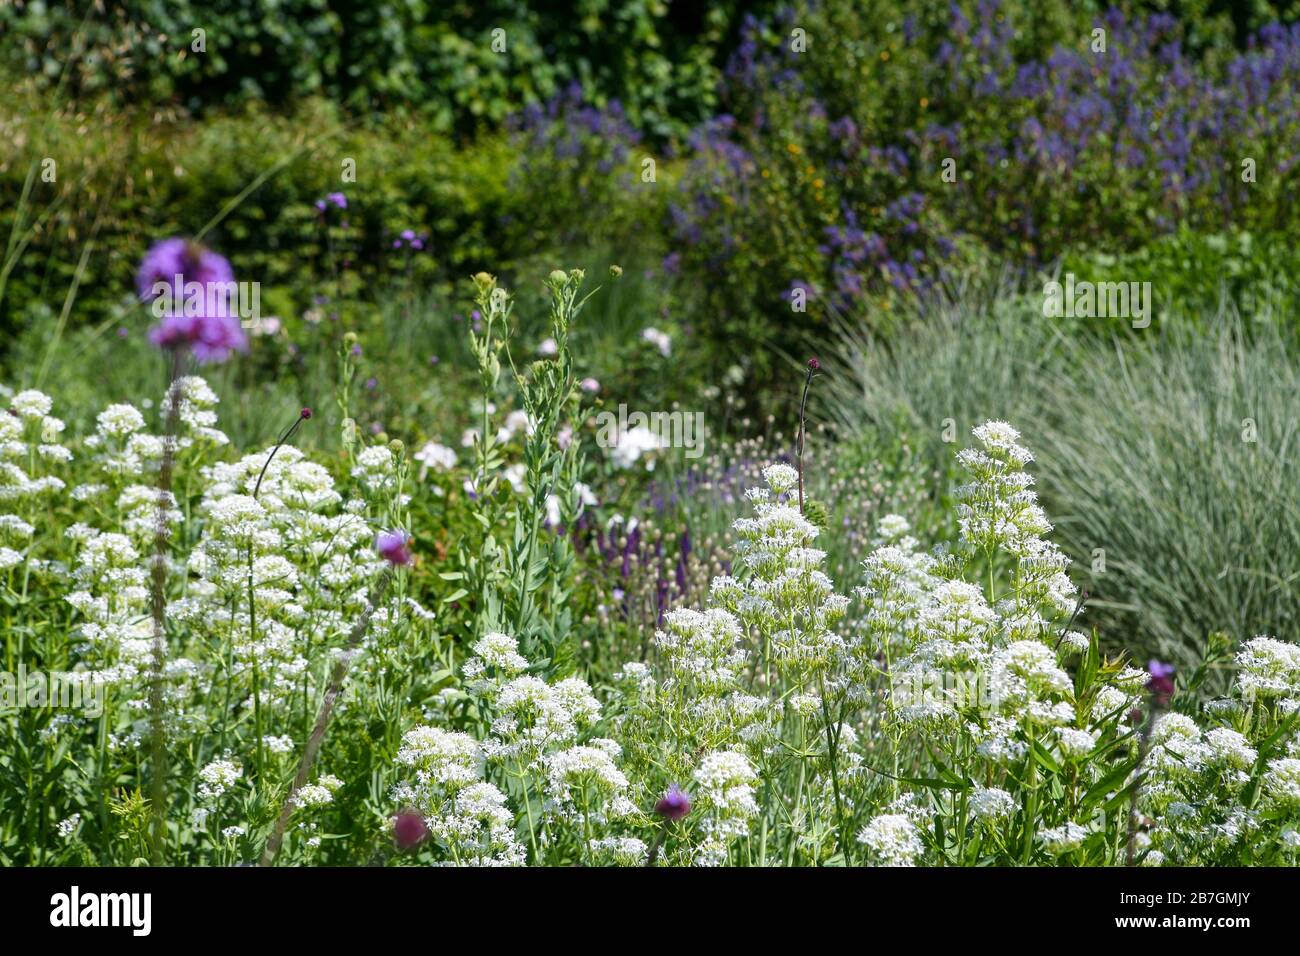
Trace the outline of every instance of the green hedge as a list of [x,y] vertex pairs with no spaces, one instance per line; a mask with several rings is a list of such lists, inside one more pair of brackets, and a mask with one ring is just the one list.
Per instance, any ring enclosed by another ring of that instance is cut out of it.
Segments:
[[[281,106],[311,95],[324,95],[356,113],[407,105],[433,120],[437,129],[464,131],[501,120],[527,102],[545,101],[574,81],[582,84],[596,103],[620,99],[638,127],[662,135],[677,133],[712,110],[719,69],[742,9],[763,13],[774,4],[731,1],[702,5],[646,0],[587,0],[539,5],[516,0],[350,0],[147,0],[107,4],[107,12],[87,14],[82,0],[0,6],[0,70],[43,76],[52,87],[68,64],[68,88],[75,93],[110,93],[123,102],[175,103],[196,110],[260,99]],[[193,52],[195,29],[205,30],[206,52]],[[504,30],[504,53],[493,49],[493,30]]]

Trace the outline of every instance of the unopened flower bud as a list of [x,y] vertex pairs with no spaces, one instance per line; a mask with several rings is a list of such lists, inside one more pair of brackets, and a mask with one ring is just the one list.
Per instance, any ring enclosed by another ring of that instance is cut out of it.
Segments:
[[393,832],[395,842],[400,849],[405,850],[416,846],[428,836],[428,828],[422,816],[412,811],[406,811],[396,815],[393,819]]
[[655,812],[671,822],[675,822],[687,816],[691,809],[690,796],[676,783],[672,783],[655,805]]

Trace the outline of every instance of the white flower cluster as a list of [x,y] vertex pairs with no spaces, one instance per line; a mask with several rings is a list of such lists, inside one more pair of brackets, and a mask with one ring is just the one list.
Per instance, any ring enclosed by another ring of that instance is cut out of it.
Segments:
[[720,865],[726,862],[728,840],[747,834],[750,822],[760,811],[753,792],[759,778],[749,759],[742,752],[730,750],[708,752],[701,758],[693,777],[699,795],[703,820],[701,827],[705,835],[703,843],[696,850],[695,862],[700,865]]
[[30,506],[43,496],[59,492],[66,487],[65,481],[53,472],[72,460],[72,453],[59,441],[65,426],[63,421],[50,415],[53,405],[51,397],[37,390],[24,390],[12,396],[7,409],[0,409],[0,507],[5,504]]
[[1178,712],[1162,715],[1152,728],[1141,803],[1146,816],[1154,821],[1148,836],[1148,859],[1175,865],[1215,865],[1238,858],[1242,847],[1273,844],[1294,852],[1300,849],[1300,840],[1287,842],[1300,820],[1300,732],[1285,725],[1300,708],[1300,647],[1260,635],[1244,644],[1237,656],[1238,671],[1231,698],[1205,708],[1207,713],[1234,725],[1202,729],[1192,717]]
[[859,832],[857,840],[867,848],[877,862],[887,866],[912,866],[925,849],[915,823],[906,814],[883,814],[875,817]]
[[767,467],[762,474],[769,487],[752,489],[747,493],[756,515],[734,521],[739,577],[716,579],[712,592],[715,603],[737,616],[742,623],[768,639],[772,658],[778,669],[800,686],[814,675],[829,670],[837,661],[845,643],[834,628],[847,611],[848,599],[837,593],[823,569],[826,553],[811,546],[820,531],[788,499],[798,480],[797,472],[790,465],[778,464]]
[[494,785],[482,779],[484,760],[482,749],[476,740],[465,733],[446,731],[436,727],[420,727],[406,732],[396,763],[413,771],[415,778],[394,788],[393,798],[401,803],[415,808],[423,815],[432,835],[445,849],[454,864],[477,866],[523,865],[526,851],[515,836],[514,817],[506,806],[506,796]]
[[[489,766],[521,782],[532,846],[554,838],[554,831],[566,829],[581,834],[583,860],[627,863],[644,860],[646,849],[641,841],[609,833],[612,826],[636,812],[628,796],[629,782],[618,764],[623,748],[613,739],[589,736],[603,713],[589,685],[579,677],[568,677],[549,682],[527,673],[531,666],[512,636],[493,630],[473,644],[474,655],[463,667],[467,689],[491,715],[488,735],[482,740],[436,727],[421,727],[407,733],[397,762],[416,771],[414,781],[397,786],[394,798],[420,809],[432,833],[455,864],[520,865],[528,854],[514,837],[516,819],[503,792],[484,779]],[[541,817],[535,821],[531,805],[535,795],[541,805]]]
[[[372,547],[375,529],[361,514],[362,503],[345,503],[328,471],[288,444],[271,456],[272,449],[203,468],[205,491],[197,512],[204,519],[203,534],[187,560],[192,576],[184,596],[168,605],[168,616],[233,648],[237,676],[257,670],[260,704],[283,703],[301,689],[311,650],[337,644],[349,631],[367,603],[369,590],[384,562]],[[385,608],[373,616],[372,642],[390,622]]]

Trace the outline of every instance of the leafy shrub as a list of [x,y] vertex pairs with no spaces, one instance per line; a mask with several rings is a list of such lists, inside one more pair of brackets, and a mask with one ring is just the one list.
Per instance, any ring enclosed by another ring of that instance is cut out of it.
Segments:
[[1109,252],[1102,248],[1074,250],[1063,258],[1058,269],[1094,281],[1150,282],[1158,322],[1192,322],[1215,315],[1222,304],[1230,304],[1238,313],[1250,319],[1250,324],[1279,322],[1293,327],[1299,301],[1294,277],[1300,272],[1293,243],[1284,235],[1238,231],[1203,235],[1184,228],[1156,239],[1147,245],[1130,251]]
[[[684,285],[698,288],[719,333],[717,342],[770,338],[776,329],[821,330],[832,312],[869,312],[880,327],[899,300],[977,272],[987,250],[1014,266],[1048,263],[1070,249],[1101,245],[1113,251],[1140,248],[1179,224],[1213,234],[1230,228],[1283,235],[1294,227],[1291,202],[1300,140],[1290,104],[1300,63],[1300,27],[1263,26],[1243,52],[1226,45],[1223,20],[1126,15],[1118,10],[1007,2],[897,4],[885,0],[865,4],[832,2],[802,5],[766,22],[749,19],[728,66],[721,114],[696,131],[696,159],[687,169],[673,206],[674,263],[685,269]],[[1095,27],[1106,32],[1104,53],[1092,48]],[[1256,165],[1251,183],[1242,164],[1247,157]],[[801,315],[796,295],[814,303]]]
[[[653,2],[561,4],[543,13],[518,0],[483,3],[429,3],[424,0],[333,5],[313,0],[220,0],[209,2],[110,4],[102,18],[72,0],[60,2],[7,5],[0,13],[0,59],[17,74],[35,74],[52,87],[61,81],[73,95],[108,93],[122,101],[177,102],[192,110],[262,101],[282,106],[309,96],[323,96],[355,113],[367,113],[378,107],[406,107],[425,116],[435,130],[469,132],[484,123],[497,124],[526,104],[544,101],[575,81],[590,85],[598,101],[621,100],[638,126],[662,137],[705,115],[712,105],[721,52],[744,5],[729,2],[699,9]],[[204,29],[206,51],[194,52],[194,29]],[[504,30],[505,51],[493,48],[495,30]]]

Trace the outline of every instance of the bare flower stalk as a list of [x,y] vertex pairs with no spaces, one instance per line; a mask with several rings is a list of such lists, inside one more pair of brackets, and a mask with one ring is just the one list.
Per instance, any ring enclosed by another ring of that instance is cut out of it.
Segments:
[[175,438],[180,410],[184,353],[176,350],[172,357],[167,411],[164,428],[163,453],[159,473],[154,557],[151,570],[151,610],[153,634],[150,699],[150,725],[152,777],[150,790],[151,834],[151,856],[153,865],[161,866],[165,858],[166,828],[166,786],[167,764],[164,680],[167,647],[165,626],[167,562],[170,542],[170,532],[167,517],[175,453]]
[[307,782],[320,748],[354,653],[367,630],[376,607],[382,601],[393,576],[392,565],[385,567],[375,586],[373,597],[352,629],[343,652],[334,666],[318,717],[308,740],[294,780],[264,851],[259,865],[266,867],[272,866],[282,844],[287,827],[295,808],[295,800],[298,793]]
[[798,435],[796,451],[798,478],[798,497],[800,514],[804,514],[804,471],[803,460],[806,432],[806,407],[811,383],[820,366],[818,359],[810,358],[807,364],[807,372],[800,405]]

